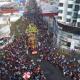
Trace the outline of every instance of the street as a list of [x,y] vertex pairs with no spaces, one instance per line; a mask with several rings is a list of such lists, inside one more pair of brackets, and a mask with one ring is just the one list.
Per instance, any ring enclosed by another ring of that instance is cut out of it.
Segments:
[[[34,7],[34,9],[36,13],[37,14],[34,13],[32,13],[32,17],[31,14],[28,14],[26,15],[29,20],[31,18],[31,21],[35,23],[36,24],[39,31],[37,36],[38,40],[39,43],[40,41],[41,46],[40,46],[37,48],[41,50],[41,52],[45,53],[44,52],[44,50],[46,54],[47,53],[49,52],[50,53],[52,49],[53,45],[52,46],[53,40],[53,33],[52,35],[53,31],[52,29],[52,33],[48,34],[46,33],[48,32],[50,32],[46,30],[49,26],[50,29],[50,24],[47,28],[47,25],[45,25],[46,27],[46,29],[44,28],[45,21],[43,21],[42,17],[38,15],[39,12],[36,11]],[[68,78],[64,78],[63,73],[62,75],[62,71],[60,71],[60,69],[54,65],[53,65],[50,63],[46,61],[42,61],[42,62],[38,64],[42,66],[41,67],[45,76],[47,79],[48,80],[72,80]],[[38,55],[31,55],[33,54],[30,55],[31,59],[34,59],[32,60],[37,61],[38,57]],[[40,51],[38,52],[40,53]],[[53,27],[53,24],[52,25]],[[40,26],[41,25],[43,26]],[[47,51],[48,50],[50,51]]]
[[59,69],[51,64],[47,62],[45,62],[45,61],[41,63],[41,66],[44,71],[44,75],[46,76],[47,80],[64,80],[64,78]]
[[[20,20],[13,24],[13,28],[16,24],[17,26],[17,28],[11,30],[14,30],[13,34],[15,35],[14,38],[13,42],[9,44],[2,49],[1,54],[5,54],[1,56],[0,61],[0,80],[79,80],[80,78],[80,65],[76,59],[77,58],[79,58],[79,56],[72,54],[73,56],[62,54],[61,55],[59,50],[58,52],[57,39],[57,33],[58,29],[53,15],[53,17],[46,16],[42,16],[39,10],[38,9],[37,5],[35,1],[36,0],[29,0],[29,6],[27,6],[28,13],[25,11],[23,15],[20,19]],[[45,19],[45,18],[48,18],[46,22]]]
[[[45,61],[43,61],[37,64],[40,64],[44,74],[47,79],[48,80],[73,80],[71,78],[67,77],[65,78],[62,73],[63,72],[59,69],[60,68],[55,65],[50,63],[51,62]],[[39,55],[30,55],[32,59],[33,59],[36,63],[37,59],[39,59]]]

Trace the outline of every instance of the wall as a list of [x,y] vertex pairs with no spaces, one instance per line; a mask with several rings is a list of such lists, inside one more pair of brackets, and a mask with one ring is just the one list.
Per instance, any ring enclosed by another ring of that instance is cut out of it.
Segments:
[[58,40],[58,45],[62,48],[73,50],[80,50],[80,35],[76,35],[71,33],[65,32],[61,30],[59,30],[58,37],[57,42]]

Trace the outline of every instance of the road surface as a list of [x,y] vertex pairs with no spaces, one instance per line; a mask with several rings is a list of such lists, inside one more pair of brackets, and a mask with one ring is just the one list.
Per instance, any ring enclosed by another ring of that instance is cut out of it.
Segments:
[[[47,61],[43,61],[38,64],[40,64],[45,76],[47,79],[48,80],[73,80],[71,79],[66,77],[65,79],[62,73],[62,71],[60,71],[60,69],[54,65],[50,63]],[[35,62],[37,60],[39,55],[38,56],[36,55],[32,56],[34,55],[30,55]]]

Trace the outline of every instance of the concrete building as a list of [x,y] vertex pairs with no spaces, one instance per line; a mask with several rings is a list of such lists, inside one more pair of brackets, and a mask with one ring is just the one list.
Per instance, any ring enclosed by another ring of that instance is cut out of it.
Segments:
[[76,27],[80,27],[80,0],[59,0],[59,9],[58,7],[59,11],[58,16],[58,21],[62,23]]
[[50,14],[53,14],[53,16],[57,15],[58,11],[58,0],[36,0],[37,2],[38,8],[39,6],[41,10],[44,15],[48,14],[52,15]]
[[11,35],[11,23],[13,23],[20,19],[22,14],[18,13],[12,13],[14,14],[6,13],[8,14],[5,13],[1,15],[0,16],[0,49],[1,49],[7,45],[7,44],[11,43],[14,38],[14,35]]
[[60,29],[59,30],[57,41],[59,47],[66,49],[73,50],[80,51],[80,28],[68,26],[60,23],[58,23]]

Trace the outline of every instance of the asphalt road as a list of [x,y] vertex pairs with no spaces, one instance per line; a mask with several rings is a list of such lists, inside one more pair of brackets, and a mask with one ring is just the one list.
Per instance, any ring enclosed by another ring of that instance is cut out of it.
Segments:
[[44,72],[44,74],[47,79],[48,80],[64,80],[64,78],[59,69],[55,66],[54,66],[48,62],[45,62],[45,61],[41,63],[41,66]]
[[[65,78],[59,68],[54,65],[53,65],[47,61],[43,61],[38,64],[40,64],[45,76],[47,79],[48,80],[72,80],[69,78]],[[38,56],[34,55],[36,56],[32,56],[32,60],[33,58],[35,62],[38,58]]]
[[54,65],[50,64],[49,62],[44,61],[40,63],[42,64],[41,65],[43,72],[44,70],[44,74],[47,79],[48,80],[72,80],[69,78],[64,78],[63,74],[62,73],[59,69],[59,68]]

